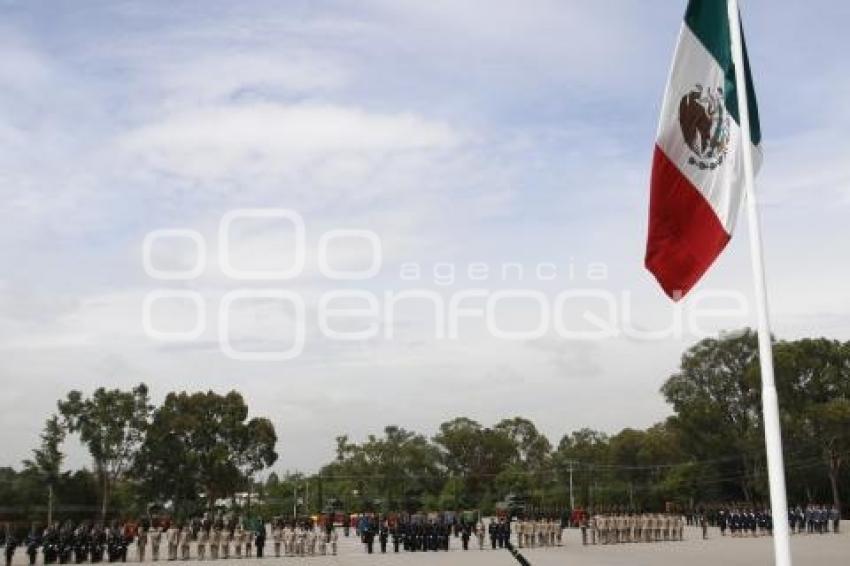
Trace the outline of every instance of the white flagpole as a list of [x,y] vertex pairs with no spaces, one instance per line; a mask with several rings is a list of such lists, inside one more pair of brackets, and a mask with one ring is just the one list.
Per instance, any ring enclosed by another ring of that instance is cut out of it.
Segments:
[[775,566],[791,566],[789,529],[784,468],[778,403],[774,377],[771,337],[765,282],[759,214],[755,190],[749,115],[747,100],[745,73],[738,0],[728,0],[728,11],[733,61],[735,68],[738,106],[740,122],[743,165],[745,180],[746,202],[750,239],[750,245],[758,323],[759,356],[761,369],[763,414],[773,525]]

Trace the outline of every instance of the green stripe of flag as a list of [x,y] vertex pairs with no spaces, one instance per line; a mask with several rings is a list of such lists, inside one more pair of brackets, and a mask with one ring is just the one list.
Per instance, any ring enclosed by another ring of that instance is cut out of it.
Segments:
[[[732,62],[730,30],[728,23],[727,0],[689,0],[684,22],[712,55],[724,71],[725,79],[724,91],[726,107],[735,121],[739,122],[738,106],[734,66]],[[748,57],[744,39],[744,62],[747,85],[747,96],[750,119],[750,133],[753,144],[758,145],[761,140],[759,116]]]

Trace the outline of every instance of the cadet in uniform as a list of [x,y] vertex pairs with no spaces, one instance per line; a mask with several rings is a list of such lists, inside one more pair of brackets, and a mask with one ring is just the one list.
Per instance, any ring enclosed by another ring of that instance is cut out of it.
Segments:
[[190,555],[190,544],[192,536],[191,530],[188,523],[184,523],[179,536],[180,551],[181,559],[185,561],[189,559]]
[[162,531],[159,525],[152,527],[150,532],[151,552],[153,561],[159,561],[161,540],[162,536]]
[[202,561],[205,560],[206,554],[206,549],[210,538],[209,523],[208,519],[205,518],[201,523],[197,536],[197,551],[198,559]]

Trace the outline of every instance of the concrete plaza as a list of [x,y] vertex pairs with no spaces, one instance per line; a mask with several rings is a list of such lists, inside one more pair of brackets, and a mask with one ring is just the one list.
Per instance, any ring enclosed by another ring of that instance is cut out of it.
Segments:
[[[684,542],[645,543],[593,546],[582,546],[579,531],[574,529],[565,531],[564,547],[522,549],[522,553],[533,566],[767,566],[772,564],[772,541],[771,537],[743,538],[721,537],[718,529],[709,529],[709,540],[702,540],[699,528],[687,528]],[[476,539],[470,541],[471,550],[462,552],[460,539],[452,538],[450,552],[391,553],[379,554],[379,544],[375,543],[376,554],[368,555],[364,547],[353,534],[347,538],[340,535],[338,556],[332,556],[232,559],[215,561],[217,566],[231,566],[303,564],[313,566],[340,565],[432,565],[509,566],[519,563],[505,550],[478,550]],[[792,540],[792,552],[795,566],[814,566],[850,564],[850,523],[844,521],[841,534],[807,535],[793,535]],[[27,556],[20,547],[14,558],[15,566],[25,566]],[[200,566],[201,561],[191,560],[186,562],[178,561],[173,565]],[[131,547],[129,564],[135,563],[135,551]],[[267,554],[274,549],[270,543],[266,548]],[[169,564],[161,560],[158,564]],[[153,564],[149,559],[145,564]]]

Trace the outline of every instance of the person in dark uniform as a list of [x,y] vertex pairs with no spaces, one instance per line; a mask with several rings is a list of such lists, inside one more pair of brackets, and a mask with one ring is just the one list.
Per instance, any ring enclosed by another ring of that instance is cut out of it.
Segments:
[[362,539],[366,546],[368,555],[373,553],[373,546],[375,533],[373,528],[371,524],[367,522],[363,528]]
[[491,521],[488,526],[488,532],[491,543],[491,547],[494,551],[497,547],[497,540],[498,534],[497,529],[497,525],[495,521]]
[[87,561],[91,545],[91,530],[88,521],[83,521],[75,532],[74,545],[74,559],[75,563],[80,564]]
[[385,521],[381,523],[379,530],[379,540],[381,552],[383,554],[385,554],[387,549],[387,545],[389,538],[389,530],[387,525]]
[[504,519],[500,519],[497,528],[498,543],[498,547],[501,549],[505,547],[505,542],[510,534],[510,530],[509,523],[506,523]]
[[32,566],[36,563],[37,558],[38,548],[41,544],[41,538],[37,527],[34,522],[31,527],[30,531],[25,540],[26,547],[26,551],[29,557],[29,564]]
[[461,533],[462,547],[464,551],[469,550],[469,541],[471,537],[471,527],[468,523],[464,521],[461,526]]
[[3,537],[3,542],[5,554],[5,562],[6,566],[11,566],[12,561],[17,543],[17,542],[11,529],[9,523],[6,523],[4,528]]
[[44,565],[48,565],[53,564],[56,560],[57,556],[58,534],[58,530],[55,525],[49,525],[45,530],[42,540]]
[[402,526],[400,522],[396,522],[391,530],[392,541],[394,553],[398,553],[400,548],[401,543],[402,531]]
[[73,523],[69,520],[62,525],[59,534],[59,549],[58,556],[60,564],[66,564],[71,561],[74,544],[74,530]]
[[264,519],[259,519],[255,534],[255,539],[254,543],[256,548],[256,558],[263,558],[264,547],[266,540],[266,527]]

